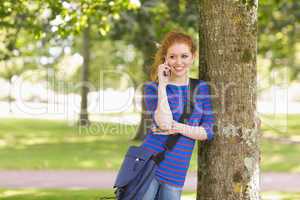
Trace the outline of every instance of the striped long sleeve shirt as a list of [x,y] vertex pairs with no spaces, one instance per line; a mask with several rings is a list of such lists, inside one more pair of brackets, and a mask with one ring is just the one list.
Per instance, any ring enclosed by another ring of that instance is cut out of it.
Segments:
[[[184,184],[195,142],[195,140],[180,134],[179,139],[173,149],[165,152],[165,159],[156,167],[155,176],[157,180],[177,187],[182,188]],[[193,126],[202,126],[206,131],[209,140],[212,140],[214,135],[213,130],[213,126],[215,121],[215,117],[213,113],[212,105],[210,96],[209,87],[205,81],[199,80],[196,89],[194,97],[194,109],[190,117],[187,121],[187,124]],[[188,89],[188,85],[177,85],[167,84],[166,90],[170,107],[174,120],[178,121],[182,113],[187,100]],[[147,82],[144,87],[144,99],[146,107],[146,112],[149,112],[152,116],[152,123],[156,124],[154,117],[154,111],[156,110],[158,99],[157,95],[158,91],[158,84],[155,82]],[[164,145],[168,136],[164,135],[153,134],[152,130],[150,128],[141,146],[154,153],[157,153],[164,150]]]

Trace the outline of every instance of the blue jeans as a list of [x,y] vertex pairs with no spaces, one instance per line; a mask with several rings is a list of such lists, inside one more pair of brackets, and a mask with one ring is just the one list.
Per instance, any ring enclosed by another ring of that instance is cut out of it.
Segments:
[[142,200],[180,200],[181,193],[182,189],[165,183],[162,183],[158,182],[154,177],[149,187],[144,196]]

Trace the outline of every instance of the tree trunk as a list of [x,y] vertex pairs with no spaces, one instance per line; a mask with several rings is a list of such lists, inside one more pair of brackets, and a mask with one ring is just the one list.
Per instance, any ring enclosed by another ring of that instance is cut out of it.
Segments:
[[81,92],[81,104],[80,119],[79,124],[85,126],[85,125],[89,125],[89,121],[88,114],[87,105],[88,101],[87,97],[89,90],[89,84],[88,80],[89,72],[90,50],[90,27],[89,25],[84,29],[83,34],[83,60],[82,73]]
[[[145,109],[144,98],[144,91],[143,89],[142,103],[142,107],[141,120],[138,126],[137,132],[133,138],[133,140],[142,140],[145,138],[147,129],[150,127],[151,123],[151,117],[145,113]],[[153,43],[151,42],[152,40],[146,42],[149,44],[145,45],[149,48],[142,48],[144,61],[143,68],[143,70],[145,74],[150,74],[151,65],[153,62],[153,56],[155,52],[154,51],[155,47]],[[151,48],[148,47],[151,46]]]
[[138,127],[137,131],[133,139],[134,140],[143,140],[145,138],[147,131],[151,125],[152,121],[151,120],[151,116],[148,116],[150,115],[146,113],[146,111],[144,99],[144,89],[142,95],[142,105],[141,120]]
[[259,163],[260,159],[258,126],[256,123],[256,65],[257,43],[257,1],[247,0],[200,0],[199,44],[200,48],[200,78],[206,80],[210,85],[215,115],[216,116],[215,137],[212,142],[205,142],[199,143],[198,162],[198,178],[197,199],[204,200],[250,200],[259,199]]

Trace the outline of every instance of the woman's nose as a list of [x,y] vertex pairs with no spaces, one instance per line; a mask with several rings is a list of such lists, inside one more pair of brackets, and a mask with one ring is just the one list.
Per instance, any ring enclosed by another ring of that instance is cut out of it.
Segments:
[[179,65],[183,64],[182,63],[182,59],[181,58],[177,58],[176,60],[176,64]]

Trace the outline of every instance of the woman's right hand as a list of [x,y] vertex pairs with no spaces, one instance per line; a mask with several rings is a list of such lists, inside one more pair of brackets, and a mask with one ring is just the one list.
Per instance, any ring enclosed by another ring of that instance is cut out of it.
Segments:
[[166,61],[164,61],[166,62],[158,66],[158,77],[159,83],[166,84],[168,84],[170,81],[170,77],[171,73],[170,75],[171,69],[169,65],[168,65]]

